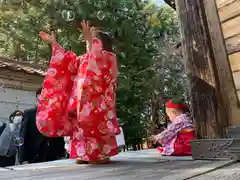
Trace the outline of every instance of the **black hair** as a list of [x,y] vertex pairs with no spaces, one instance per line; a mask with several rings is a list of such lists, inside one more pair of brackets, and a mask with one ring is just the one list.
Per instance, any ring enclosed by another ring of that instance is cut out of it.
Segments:
[[103,31],[96,29],[95,31],[94,29],[93,36],[101,40],[102,44],[104,50],[111,52],[113,51],[113,40],[111,36],[107,33]]
[[15,110],[14,112],[10,114],[9,119],[9,123],[12,123],[13,121],[14,116],[15,117],[17,113],[21,113],[23,116],[23,112],[19,110]]
[[42,90],[42,88],[38,88],[36,92],[36,97],[41,94]]

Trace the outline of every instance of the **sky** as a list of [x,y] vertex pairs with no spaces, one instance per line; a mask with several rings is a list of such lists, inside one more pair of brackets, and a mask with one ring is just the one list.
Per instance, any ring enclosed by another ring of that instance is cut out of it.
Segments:
[[165,3],[164,0],[149,0],[148,2],[154,3],[158,5],[159,6]]
[[164,0],[156,0],[156,3],[159,5],[163,4],[164,2],[165,4]]

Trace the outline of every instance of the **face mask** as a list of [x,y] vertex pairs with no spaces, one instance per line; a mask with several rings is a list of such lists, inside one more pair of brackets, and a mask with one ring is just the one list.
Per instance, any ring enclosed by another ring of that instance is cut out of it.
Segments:
[[22,122],[23,117],[21,116],[15,116],[13,120],[13,123],[16,124],[21,124]]

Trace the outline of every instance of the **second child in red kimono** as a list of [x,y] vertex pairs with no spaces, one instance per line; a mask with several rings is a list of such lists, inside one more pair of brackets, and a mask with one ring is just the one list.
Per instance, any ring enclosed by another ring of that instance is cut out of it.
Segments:
[[40,32],[41,39],[50,41],[52,45],[52,55],[50,63],[43,85],[43,90],[41,95],[41,99],[38,105],[37,122],[37,126],[40,132],[50,137],[63,136],[70,136],[68,151],[71,158],[76,158],[78,163],[82,163],[99,164],[108,162],[109,158],[117,154],[118,150],[115,136],[121,132],[116,119],[115,104],[115,90],[118,71],[116,55],[112,53],[111,49],[110,38],[106,33],[90,28],[86,22],[82,22],[82,29],[87,45],[87,52],[83,55],[78,57],[72,52],[65,51],[56,41],[53,35],[51,36],[43,32]]
[[183,156],[192,155],[190,141],[195,139],[195,134],[193,122],[190,116],[189,112],[186,111],[187,107],[180,101],[177,99],[170,99],[166,104],[166,113],[168,116],[171,122],[164,131],[157,135],[152,137],[155,142],[157,142],[162,146],[157,148],[159,152],[163,155],[172,156]]

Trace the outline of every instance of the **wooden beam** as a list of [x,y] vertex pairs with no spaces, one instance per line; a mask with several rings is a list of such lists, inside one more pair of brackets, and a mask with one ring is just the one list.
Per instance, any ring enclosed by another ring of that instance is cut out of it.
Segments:
[[[227,51],[228,55],[234,54],[235,53],[240,52],[240,33],[239,33],[235,35],[226,39],[225,40]],[[178,43],[175,48],[178,49],[182,48],[181,47],[181,43]]]
[[233,75],[234,80],[235,84],[236,90],[240,90],[240,71],[236,71],[238,72],[234,72]]
[[226,6],[227,6],[235,1],[239,1],[237,0],[216,0],[216,4],[218,9],[222,8]]
[[[229,56],[231,49],[235,49],[236,51],[237,44],[233,43],[231,39],[229,39],[228,43],[225,45],[224,35],[223,34],[216,4],[215,0],[204,0],[204,8],[208,24],[209,34],[212,46],[213,54],[217,71],[219,89],[222,95],[223,101],[223,105],[226,110],[227,118],[224,122],[234,125],[240,124],[239,118],[240,114],[239,103],[239,99],[236,90],[235,83],[229,61]],[[231,41],[232,48],[229,45]]]
[[239,52],[240,52],[240,33],[236,34],[236,35],[229,38],[225,39],[226,43],[226,47],[229,55]]
[[211,41],[211,36],[208,27],[208,21],[205,13],[203,0],[176,0],[176,6],[180,21],[180,27],[183,38],[182,43],[183,53],[186,59],[186,70],[190,80],[190,87],[191,107],[198,137],[201,138],[206,138],[225,137],[225,127],[228,119],[221,91],[221,87],[219,82],[218,71],[216,65],[216,61]]
[[[240,60],[239,62],[240,58],[240,52],[236,53],[229,55],[229,60],[231,67],[232,72],[234,73],[235,72],[239,72],[240,70]],[[240,82],[240,79],[239,80]]]
[[[240,15],[240,2],[239,0],[235,0],[235,1],[229,3],[229,0],[228,0],[228,4],[218,9],[220,19],[221,23],[223,23]],[[215,1],[217,2],[220,0]]]
[[240,33],[240,16],[238,16],[234,18],[229,20],[224,23],[222,23],[222,27],[224,35],[224,37],[227,38],[225,39],[230,38],[237,35],[238,33],[239,31]]

